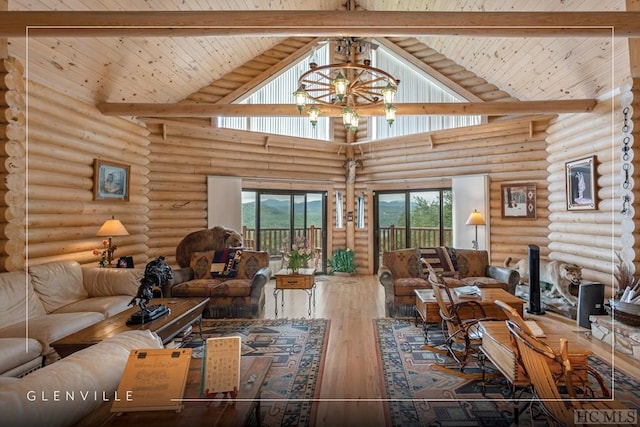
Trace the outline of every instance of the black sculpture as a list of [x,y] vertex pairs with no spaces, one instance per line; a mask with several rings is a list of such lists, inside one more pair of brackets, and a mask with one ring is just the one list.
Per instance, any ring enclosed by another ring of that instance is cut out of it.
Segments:
[[157,305],[149,306],[147,305],[153,297],[153,287],[156,286],[162,288],[167,282],[173,278],[173,272],[170,266],[164,262],[165,258],[161,256],[146,264],[144,275],[141,280],[137,293],[128,305],[138,305],[141,309],[132,315],[126,324],[139,324],[154,320],[170,312],[169,308],[163,305]]

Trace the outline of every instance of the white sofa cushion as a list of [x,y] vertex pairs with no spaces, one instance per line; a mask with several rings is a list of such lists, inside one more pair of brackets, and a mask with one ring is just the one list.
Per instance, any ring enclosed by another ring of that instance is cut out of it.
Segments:
[[106,317],[110,317],[123,311],[126,310],[133,297],[126,295],[114,295],[116,296],[93,297],[81,300],[67,305],[50,314],[63,313],[86,312],[97,312],[102,314]]
[[42,264],[28,267],[28,271],[31,276],[34,289],[48,314],[62,307],[79,300],[88,298],[88,294],[83,284],[82,269],[79,263],[71,261]]
[[40,316],[45,314],[45,310],[42,304],[34,292],[31,282],[25,272],[7,272],[0,274],[0,327],[7,326],[17,322],[25,321],[27,317],[27,308],[28,310],[28,317],[33,317]]
[[[162,348],[161,340],[155,334],[145,330],[127,331],[88,348],[84,349],[13,382],[6,384],[0,384],[0,412],[3,426],[72,426],[103,404],[103,396],[112,400],[132,349]],[[56,391],[60,400],[54,400]],[[69,399],[72,394],[74,399]]]
[[0,338],[0,375],[6,375],[15,368],[31,362],[35,359],[41,360],[42,346],[37,340],[29,338]]
[[[86,327],[105,319],[103,314],[96,312],[76,312],[72,313],[55,313],[44,315],[29,319],[27,337],[38,340],[42,346],[43,355],[47,354],[52,350],[49,344],[78,331]],[[21,338],[25,337],[26,322],[22,321],[0,329],[0,337]]]
[[106,268],[86,267],[82,269],[84,287],[87,291],[89,297],[99,297],[117,295],[126,295],[135,296],[140,285],[140,281],[144,274],[144,269],[140,268],[125,269],[119,268]]

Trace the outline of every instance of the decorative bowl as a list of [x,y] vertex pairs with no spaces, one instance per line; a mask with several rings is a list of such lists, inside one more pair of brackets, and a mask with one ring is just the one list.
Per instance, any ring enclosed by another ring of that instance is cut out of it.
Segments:
[[640,325],[640,304],[637,304],[621,302],[618,300],[610,299],[608,309],[609,312],[614,315],[615,319],[627,325],[636,327]]

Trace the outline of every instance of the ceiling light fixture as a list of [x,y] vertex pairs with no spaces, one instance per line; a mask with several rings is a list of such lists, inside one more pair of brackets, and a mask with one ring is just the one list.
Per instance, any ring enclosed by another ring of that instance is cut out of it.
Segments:
[[359,116],[357,112],[357,107],[381,104],[388,124],[391,126],[395,120],[397,108],[394,103],[398,85],[400,81],[385,71],[371,66],[371,60],[367,57],[360,62],[359,57],[368,56],[368,50],[377,48],[372,43],[356,37],[344,37],[335,41],[337,54],[345,57],[345,62],[318,66],[315,57],[315,47],[310,62],[310,69],[298,78],[298,89],[293,93],[299,113],[302,113],[309,101],[312,105],[307,109],[312,125],[316,126],[318,117],[321,112],[317,105],[336,106],[343,106],[341,113],[345,128],[357,133]]

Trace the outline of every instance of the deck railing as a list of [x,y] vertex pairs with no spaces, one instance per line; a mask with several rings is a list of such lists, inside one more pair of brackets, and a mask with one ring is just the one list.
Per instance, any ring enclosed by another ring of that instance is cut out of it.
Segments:
[[[269,228],[260,230],[260,246],[261,250],[266,251],[271,255],[280,255],[284,245],[282,240],[290,238],[290,228]],[[294,228],[294,236],[306,236],[309,241],[310,248],[322,248],[322,234],[320,227],[311,226],[307,228]],[[244,248],[255,248],[256,242],[256,229],[243,226],[242,232]]]
[[392,225],[388,227],[381,227],[379,230],[380,234],[379,239],[379,248],[380,252],[405,248],[408,247],[423,247],[448,246],[452,246],[452,228],[447,228],[443,229],[443,242],[440,241],[440,227],[412,227],[410,230],[410,245],[407,245],[406,238],[406,227],[397,227]]
[[[444,242],[440,242],[440,229],[437,227],[413,227],[410,231],[410,241],[412,247],[452,246],[452,228],[444,228]],[[269,228],[260,230],[260,243],[261,250],[267,251],[270,255],[279,255],[283,246],[283,239],[289,237],[290,232],[289,228]],[[406,242],[405,233],[406,229],[403,227],[389,226],[380,228],[380,252],[385,251],[399,249],[407,247]],[[320,227],[311,226],[306,229],[304,228],[294,228],[294,234],[298,236],[306,235],[309,240],[309,245],[314,248],[322,248],[322,235]],[[256,236],[256,229],[243,226],[242,233],[245,247],[250,248],[255,248]]]

